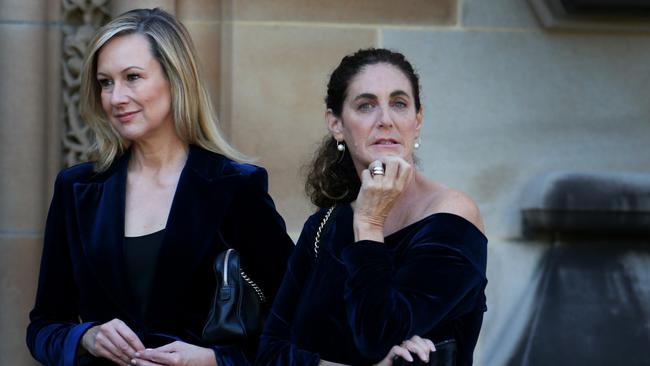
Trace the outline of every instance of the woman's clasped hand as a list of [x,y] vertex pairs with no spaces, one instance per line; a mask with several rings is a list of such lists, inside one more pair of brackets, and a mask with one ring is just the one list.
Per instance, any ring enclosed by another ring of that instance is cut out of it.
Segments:
[[137,352],[145,350],[144,346],[136,334],[122,321],[118,319],[114,319],[101,325],[94,326],[87,330],[83,336],[81,342],[81,346],[93,356],[106,358],[116,363],[130,363],[135,356]]
[[430,353],[437,351],[432,341],[428,339],[422,338],[416,335],[405,341],[402,344],[393,346],[384,359],[374,366],[392,366],[396,356],[400,357],[410,363],[415,361],[413,354],[422,362],[429,363]]

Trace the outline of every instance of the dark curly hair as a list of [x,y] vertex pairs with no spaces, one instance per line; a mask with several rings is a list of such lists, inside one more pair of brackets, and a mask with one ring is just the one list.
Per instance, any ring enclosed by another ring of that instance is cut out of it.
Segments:
[[[329,135],[324,138],[307,169],[307,176],[305,186],[306,193],[314,205],[322,208],[329,207],[338,203],[349,203],[355,200],[359,192],[361,182],[358,176],[351,157],[347,149],[342,153],[337,150],[336,141]],[[343,103],[347,95],[347,90],[351,80],[367,66],[382,63],[393,65],[403,72],[409,80],[412,87],[415,107],[417,112],[421,110],[419,77],[410,63],[402,53],[380,48],[369,48],[360,50],[350,55],[345,56],[331,75],[327,87],[326,106],[335,116],[340,117],[343,109]]]

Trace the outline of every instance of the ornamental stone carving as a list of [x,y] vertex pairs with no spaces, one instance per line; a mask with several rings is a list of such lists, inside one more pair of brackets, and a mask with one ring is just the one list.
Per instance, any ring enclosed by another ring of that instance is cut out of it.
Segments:
[[91,134],[88,127],[79,115],[80,74],[84,55],[89,41],[96,29],[109,20],[108,0],[62,0],[63,22],[63,41],[62,56],[63,74],[62,93],[64,108],[64,124],[62,140],[63,156],[63,162],[66,167],[87,160],[92,140]]

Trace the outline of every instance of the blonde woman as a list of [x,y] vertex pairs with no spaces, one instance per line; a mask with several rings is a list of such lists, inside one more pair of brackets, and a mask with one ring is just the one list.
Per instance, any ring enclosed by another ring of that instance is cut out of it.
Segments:
[[105,364],[166,365],[246,365],[255,345],[232,346],[202,343],[201,333],[215,288],[212,262],[218,253],[232,247],[240,252],[242,264],[271,300],[279,286],[293,245],[267,191],[267,176],[264,169],[240,162],[244,157],[227,143],[217,128],[207,92],[201,80],[196,57],[188,32],[174,17],[159,9],[137,9],[121,15],[99,30],[90,44],[83,68],[80,103],[82,115],[95,133],[95,161],[65,169],[58,175],[46,225],[43,254],[37,295],[27,332],[27,343],[34,357],[46,365],[100,365]]

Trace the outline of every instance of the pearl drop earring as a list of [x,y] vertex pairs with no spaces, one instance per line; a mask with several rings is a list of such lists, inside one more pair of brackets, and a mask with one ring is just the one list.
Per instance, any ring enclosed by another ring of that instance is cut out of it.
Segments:
[[419,136],[418,136],[414,144],[414,149],[419,149],[420,147],[420,141],[421,141]]
[[336,142],[337,146],[337,150],[341,152],[344,152],[345,150],[345,144],[342,142],[338,141]]

